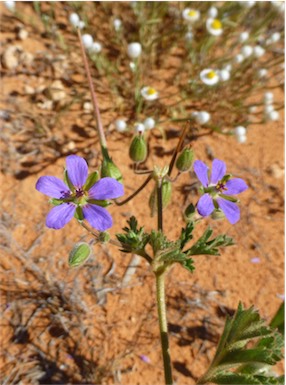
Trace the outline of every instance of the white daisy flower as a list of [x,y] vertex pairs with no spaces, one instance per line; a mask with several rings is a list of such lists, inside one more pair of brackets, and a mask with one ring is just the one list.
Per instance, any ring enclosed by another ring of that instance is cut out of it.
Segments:
[[193,112],[192,115],[197,123],[201,125],[203,125],[207,123],[210,119],[210,114],[206,111],[201,111],[197,112]]
[[221,21],[217,19],[209,18],[208,18],[206,22],[206,27],[209,33],[214,36],[219,36],[222,34],[223,30]]
[[261,78],[266,77],[268,73],[268,70],[264,68],[260,69],[259,68],[257,75],[258,73],[258,77]]
[[249,58],[253,53],[253,49],[250,45],[246,45],[242,47],[241,50],[241,54],[242,54],[244,58]]
[[146,86],[148,87],[143,87],[141,90],[141,94],[144,99],[150,101],[156,100],[158,98],[159,94],[155,88]]
[[118,19],[114,19],[113,24],[114,28],[116,32],[120,30],[122,25],[122,21],[121,20],[117,18]]
[[93,43],[93,37],[89,34],[86,34],[82,35],[82,42],[84,46],[86,49],[90,49],[92,47]]
[[135,59],[139,57],[140,56],[142,52],[142,48],[141,44],[137,42],[133,42],[133,43],[128,44],[128,48],[127,51],[128,55],[131,59]]
[[248,40],[249,38],[249,33],[246,31],[242,32],[239,36],[239,42],[242,43]]
[[244,56],[241,54],[237,54],[234,58],[234,62],[238,64],[242,63],[244,60]]
[[265,49],[262,47],[258,45],[253,48],[253,53],[256,58],[262,57],[265,53]]
[[101,52],[102,48],[102,47],[101,43],[97,42],[94,42],[89,50],[92,53],[97,53]]
[[274,97],[273,93],[271,92],[266,92],[264,95],[264,103],[267,104],[272,104]]
[[124,120],[120,119],[119,119],[115,121],[115,126],[117,131],[120,132],[124,132],[126,130],[127,126],[126,122]]
[[217,84],[219,81],[219,75],[217,71],[210,69],[205,69],[200,72],[200,78],[204,84],[211,86]]
[[135,132],[139,134],[144,132],[145,130],[145,128],[144,124],[140,123],[136,123],[135,122],[134,127]]
[[219,77],[221,81],[225,81],[229,80],[230,76],[230,72],[225,69],[221,70],[219,72]]
[[200,18],[200,12],[197,10],[189,8],[187,8],[183,10],[182,15],[184,19],[188,22],[192,23],[198,21]]
[[211,18],[216,18],[218,14],[218,11],[216,7],[212,6],[211,6],[208,11],[208,16]]
[[155,120],[151,117],[147,117],[149,118],[146,118],[143,124],[144,124],[145,129],[150,130],[154,128],[155,126]]
[[16,3],[15,1],[5,1],[5,6],[9,11],[13,12],[15,11]]

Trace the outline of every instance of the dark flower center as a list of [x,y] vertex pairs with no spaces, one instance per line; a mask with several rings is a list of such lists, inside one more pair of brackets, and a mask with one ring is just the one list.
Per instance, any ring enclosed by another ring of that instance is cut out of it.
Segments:
[[219,181],[216,186],[217,187],[215,187],[218,192],[222,193],[227,190],[227,187],[224,185],[226,184],[221,181]]

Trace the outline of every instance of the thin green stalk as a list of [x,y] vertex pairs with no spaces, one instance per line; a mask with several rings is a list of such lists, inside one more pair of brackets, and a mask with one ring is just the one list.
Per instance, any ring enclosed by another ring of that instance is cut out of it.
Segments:
[[[166,385],[173,385],[172,371],[171,360],[170,355],[168,333],[167,316],[166,310],[165,289],[165,277],[166,269],[160,270],[155,273],[156,279],[156,294],[158,314],[159,326],[160,331],[161,345],[163,359],[165,382]],[[162,196],[162,179],[159,179],[157,183],[157,195],[158,217],[158,230],[163,230],[163,219]]]
[[166,312],[165,291],[165,272],[161,272],[158,274],[156,274],[156,293],[158,313],[159,325],[160,330],[161,344],[163,358],[165,381],[165,385],[172,385],[173,383],[171,362],[170,355],[168,336],[168,329]]

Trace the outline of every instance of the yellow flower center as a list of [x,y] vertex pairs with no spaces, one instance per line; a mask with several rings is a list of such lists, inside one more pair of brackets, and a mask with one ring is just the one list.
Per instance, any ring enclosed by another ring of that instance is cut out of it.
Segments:
[[212,70],[208,72],[206,76],[208,79],[214,79],[212,78],[216,77],[216,72]]
[[216,19],[214,19],[211,25],[212,28],[216,30],[218,30],[222,29],[222,24],[220,20]]
[[150,87],[149,89],[148,87],[147,94],[151,96],[152,95],[156,94],[157,91],[153,88]]
[[195,10],[189,10],[188,12],[188,16],[192,17],[196,17],[197,15],[197,11]]

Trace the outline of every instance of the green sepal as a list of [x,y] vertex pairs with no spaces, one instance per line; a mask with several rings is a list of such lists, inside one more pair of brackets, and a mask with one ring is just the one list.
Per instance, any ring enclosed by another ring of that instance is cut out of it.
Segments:
[[[162,208],[164,209],[167,207],[171,200],[172,188],[172,184],[170,181],[164,180],[162,183]],[[156,214],[158,205],[157,190],[157,189],[156,185],[150,196],[149,201],[149,206],[151,210],[151,216],[153,216]]]
[[224,184],[232,178],[232,174],[226,174],[221,180],[220,182],[223,184]]
[[80,242],[75,245],[70,253],[68,263],[70,267],[76,267],[80,266],[85,263],[88,258],[90,257],[91,253],[91,249],[90,245],[84,242]]
[[100,172],[101,174],[101,178],[108,177],[115,178],[118,182],[122,183],[123,182],[123,178],[121,173],[117,166],[114,163],[110,157],[108,153],[108,150],[104,147],[100,148],[102,149],[103,159]]
[[81,207],[79,206],[77,206],[74,216],[76,219],[80,221],[84,220],[83,212]]
[[177,159],[176,164],[177,169],[181,172],[185,172],[190,171],[190,170],[192,167],[194,159],[194,152],[193,150],[189,148],[185,148],[180,154]]
[[61,205],[64,201],[62,199],[52,198],[48,201],[54,206],[58,206]]
[[69,187],[72,192],[76,192],[74,191],[76,190],[69,178],[68,175],[67,169],[65,169],[64,172],[64,180],[65,184]]
[[228,195],[227,195],[220,193],[220,197],[231,202],[232,202],[236,203],[240,201],[236,198]]
[[84,183],[83,189],[84,191],[88,191],[99,179],[99,175],[98,171],[96,171],[90,174],[89,175],[87,179],[85,185]]
[[100,200],[92,199],[88,199],[88,203],[103,207],[106,207],[112,204],[112,203],[106,200]]

